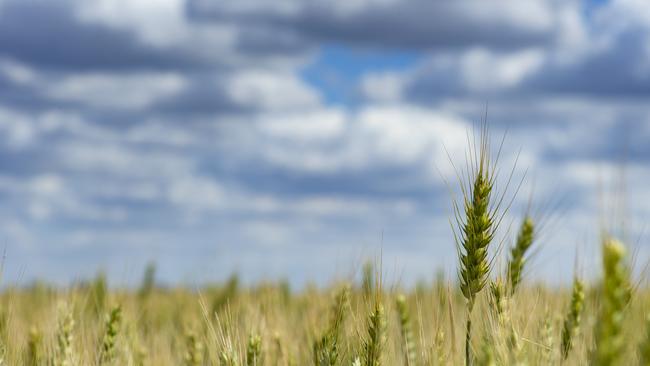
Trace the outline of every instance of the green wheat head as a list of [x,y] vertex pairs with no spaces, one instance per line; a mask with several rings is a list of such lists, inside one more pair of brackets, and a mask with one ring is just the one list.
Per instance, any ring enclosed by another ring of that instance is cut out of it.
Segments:
[[411,318],[405,295],[399,295],[396,299],[396,306],[399,318],[400,332],[402,337],[402,341],[405,363],[406,366],[416,366],[416,344],[413,335],[411,322]]
[[219,354],[219,361],[221,366],[239,366],[238,359],[235,353],[232,349],[228,350],[222,350]]
[[72,311],[63,306],[60,310],[60,316],[57,337],[57,352],[58,350],[56,366],[71,366],[74,362],[73,358],[74,354],[72,346],[73,346],[74,335],[73,335],[75,323]]
[[547,310],[546,314],[546,318],[542,327],[541,336],[541,345],[544,347],[541,352],[542,352],[541,359],[544,364],[552,364],[554,360],[554,351],[553,353],[555,339],[554,336],[554,329],[552,317]]
[[465,199],[465,220],[462,225],[460,260],[461,264],[460,271],[460,288],[469,305],[472,310],[476,296],[485,286],[490,269],[488,259],[488,247],[494,236],[494,217],[489,210],[489,204],[492,191],[492,181],[488,178],[486,164],[482,159],[470,193],[470,200]]
[[375,302],[374,307],[368,318],[367,331],[367,336],[364,340],[363,345],[363,366],[382,366],[382,356],[385,340],[385,320],[384,309],[378,298]]
[[107,363],[113,360],[115,356],[115,352],[117,337],[121,325],[122,317],[122,311],[120,306],[116,306],[116,307],[112,309],[106,321],[106,328],[102,346],[100,361],[101,364]]
[[246,357],[247,366],[258,366],[262,365],[261,359],[262,347],[262,340],[260,336],[254,334],[249,337],[247,346]]
[[511,249],[510,254],[510,258],[508,264],[508,274],[510,290],[511,294],[514,294],[518,286],[521,281],[523,269],[526,261],[525,255],[533,243],[534,237],[534,225],[532,220],[528,215],[522,223],[515,244]]
[[561,337],[561,348],[562,358],[566,359],[573,346],[573,343],[578,333],[581,321],[581,316],[584,306],[585,293],[584,292],[584,285],[580,279],[576,277],[573,282],[573,287],[570,306],[564,322]]
[[331,316],[328,328],[321,338],[314,345],[314,361],[316,366],[332,366],[337,364],[339,358],[340,338],[341,331],[349,301],[350,293],[350,287],[344,286],[337,295],[331,312]]
[[599,366],[619,365],[625,346],[625,341],[623,335],[623,327],[624,311],[629,300],[629,271],[625,261],[626,250],[622,243],[612,238],[606,238],[603,244],[603,262],[604,276],[602,286],[602,300],[600,311],[595,330],[595,348],[592,353],[592,365]]
[[495,311],[498,321],[502,326],[507,320],[507,300],[504,286],[502,282],[498,280],[490,282],[489,290],[490,288],[490,300],[491,306]]

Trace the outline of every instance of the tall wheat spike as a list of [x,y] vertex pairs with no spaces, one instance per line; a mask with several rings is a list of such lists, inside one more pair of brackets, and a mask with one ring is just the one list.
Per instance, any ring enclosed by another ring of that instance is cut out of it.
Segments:
[[459,274],[461,291],[466,300],[467,312],[465,352],[466,366],[472,363],[471,338],[472,325],[471,316],[477,294],[485,287],[492,263],[488,260],[488,250],[496,232],[500,219],[498,211],[500,204],[491,205],[492,194],[495,181],[495,169],[490,158],[487,127],[484,123],[481,129],[480,146],[470,153],[475,157],[469,159],[466,184],[461,181],[461,186],[463,193],[462,210],[459,202],[454,202],[454,210],[457,228],[453,229],[460,262]]

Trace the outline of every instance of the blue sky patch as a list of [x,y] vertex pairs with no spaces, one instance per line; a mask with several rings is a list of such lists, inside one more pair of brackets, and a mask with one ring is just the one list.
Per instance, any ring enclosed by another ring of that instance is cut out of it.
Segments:
[[382,71],[400,71],[407,70],[422,59],[422,54],[416,51],[356,49],[343,45],[329,44],[321,46],[314,62],[305,67],[301,72],[302,77],[310,84],[316,87],[322,94],[328,104],[350,106],[359,104],[358,85],[361,78],[368,73]]

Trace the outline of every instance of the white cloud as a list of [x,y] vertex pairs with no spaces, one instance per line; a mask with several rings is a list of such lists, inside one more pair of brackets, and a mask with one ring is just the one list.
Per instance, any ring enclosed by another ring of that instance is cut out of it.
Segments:
[[16,83],[25,85],[26,84],[30,84],[36,80],[36,74],[33,69],[21,63],[14,60],[4,58],[0,58],[0,74],[4,74],[8,79]]
[[319,109],[288,113],[266,113],[257,120],[258,129],[265,134],[274,138],[285,138],[303,143],[307,143],[311,141],[326,140],[336,139],[341,137],[346,127],[347,118],[346,114],[343,110],[336,108],[329,109]]
[[78,6],[75,10],[81,21],[93,24],[100,24],[116,29],[128,31],[140,40],[159,49],[174,49],[199,56],[206,60],[215,59],[227,60],[236,57],[236,52],[232,49],[237,35],[236,29],[212,24],[205,24],[194,22],[188,18],[186,10],[187,4],[186,0],[96,0],[92,1],[80,1]]
[[402,73],[394,72],[379,72],[366,74],[362,78],[360,87],[362,92],[365,97],[375,102],[397,102],[402,98],[404,89],[407,79]]
[[37,132],[32,121],[28,116],[0,106],[0,136],[6,143],[10,147],[14,149],[22,149],[27,147],[33,143],[37,135]]
[[[437,169],[447,172],[448,162],[445,151],[445,147],[453,154],[465,154],[460,149],[466,142],[466,132],[470,124],[462,118],[451,113],[404,104],[384,105],[367,105],[357,111],[315,114],[318,118],[314,121],[307,116],[303,121],[293,120],[277,125],[259,125],[266,136],[256,152],[259,158],[271,164],[299,171],[332,173],[346,169],[366,169],[386,165],[424,165],[433,177],[438,175]],[[303,123],[305,128],[298,129],[292,125]],[[316,145],[316,141],[330,142]],[[315,131],[319,131],[320,137],[316,138]]]
[[460,73],[463,80],[468,90],[476,92],[495,90],[503,90],[515,87],[527,76],[535,72],[542,66],[544,59],[544,53],[539,49],[526,50],[506,55],[497,55],[485,49],[473,49],[462,55],[459,61],[461,66]]
[[195,133],[178,127],[171,124],[152,120],[139,123],[131,127],[126,133],[126,141],[137,144],[149,143],[162,144],[179,147],[189,146],[193,144],[197,144],[198,139]]
[[268,220],[257,220],[243,223],[240,228],[242,235],[259,246],[277,249],[288,246],[295,243],[296,237],[296,230],[291,229],[280,222]]
[[246,70],[238,73],[232,76],[225,91],[238,103],[254,108],[261,108],[267,110],[274,110],[298,108],[313,107],[317,106],[320,100],[319,96],[315,90],[293,73],[286,73],[269,70]]
[[148,152],[140,151],[117,144],[89,144],[81,142],[71,142],[59,147],[60,158],[64,166],[77,171],[95,174],[109,174],[114,178],[125,177],[171,177],[181,175],[193,170],[194,163],[191,159],[168,152]]
[[188,208],[193,211],[198,211],[216,209],[222,206],[222,202],[224,198],[224,190],[219,184],[212,179],[208,179],[203,177],[191,176],[187,176],[174,179],[169,184],[167,196],[170,202],[180,207]]
[[187,22],[184,12],[185,0],[140,0],[136,1],[122,0],[96,0],[91,2],[81,1],[77,11],[78,15],[83,21],[100,23],[110,26],[128,29],[134,31],[145,40],[155,45],[166,45],[170,42],[180,42],[187,31]]
[[176,74],[170,73],[147,73],[130,75],[116,74],[84,74],[69,76],[60,81],[48,84],[45,93],[54,100],[80,102],[93,107],[104,108],[113,108],[131,110],[138,110],[143,109],[164,98],[180,93],[186,85],[184,78]]
[[372,158],[367,159],[369,163],[375,158],[386,161],[404,164],[412,163],[422,159],[428,160],[434,157],[444,157],[444,145],[453,151],[466,141],[466,134],[469,124],[459,117],[434,110],[404,105],[396,106],[374,106],[362,109],[358,116],[359,127],[362,132],[362,136],[371,149]]
[[38,196],[53,196],[58,195],[62,193],[64,184],[63,180],[58,175],[46,175],[38,176],[32,179],[29,184],[29,188],[31,192]]

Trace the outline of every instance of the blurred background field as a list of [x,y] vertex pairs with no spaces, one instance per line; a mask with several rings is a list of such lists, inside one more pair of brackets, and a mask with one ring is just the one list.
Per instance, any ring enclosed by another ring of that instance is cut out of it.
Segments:
[[[353,365],[353,361],[364,354],[363,344],[368,338],[368,324],[377,296],[373,271],[352,282],[340,282],[324,288],[310,287],[295,291],[286,283],[261,283],[252,287],[243,287],[234,275],[227,282],[201,288],[174,287],[162,288],[146,279],[137,291],[108,290],[105,277],[100,275],[92,281],[66,289],[56,289],[43,284],[6,290],[1,297],[0,332],[4,363],[10,365],[284,365],[318,365],[316,346],[329,331],[338,313],[342,311],[335,365]],[[500,323],[488,294],[480,298],[475,313],[475,347],[478,364],[587,365],[594,342],[593,335],[599,304],[597,287],[586,287],[584,313],[567,360],[561,363],[562,328],[570,308],[571,290],[551,288],[529,283],[511,298],[508,311],[518,338],[515,355],[507,340],[509,328]],[[384,285],[379,300],[383,305],[384,327],[381,365],[450,365],[463,363],[465,300],[449,279],[441,277],[438,281],[423,283],[412,289]],[[650,299],[646,287],[635,292],[624,321],[626,343],[620,365],[646,364],[640,361],[642,345],[648,346],[645,319]],[[405,323],[409,330],[413,359],[407,362],[407,348],[402,328]],[[401,295],[405,296],[407,319],[404,324],[396,301]],[[116,330],[109,358],[105,349],[108,328]],[[250,343],[259,336],[259,354],[251,355]],[[109,327],[110,315],[119,306],[120,312],[118,321]],[[490,353],[494,364],[486,361]],[[62,347],[62,338],[70,345]]]

